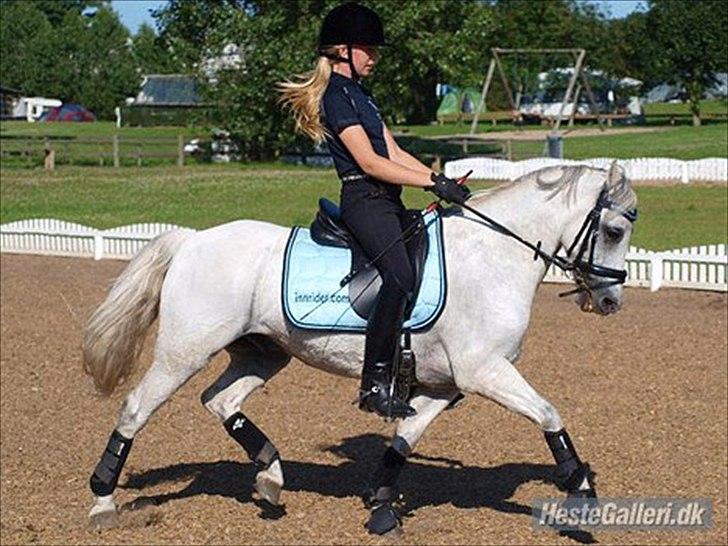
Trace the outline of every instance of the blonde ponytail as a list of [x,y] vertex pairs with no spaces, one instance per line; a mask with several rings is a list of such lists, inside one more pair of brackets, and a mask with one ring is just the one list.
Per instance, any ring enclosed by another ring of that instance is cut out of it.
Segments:
[[324,140],[325,134],[325,129],[320,119],[320,102],[329,82],[332,70],[332,61],[324,56],[320,56],[313,70],[306,73],[294,76],[297,81],[287,80],[278,84],[278,90],[282,95],[278,101],[291,110],[294,116],[296,130],[312,139],[318,144]]

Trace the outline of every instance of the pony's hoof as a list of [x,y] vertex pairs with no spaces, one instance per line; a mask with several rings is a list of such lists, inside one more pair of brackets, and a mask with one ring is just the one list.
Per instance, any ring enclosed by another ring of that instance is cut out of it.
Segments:
[[284,482],[280,465],[280,461],[276,460],[266,469],[259,472],[256,476],[255,489],[262,499],[275,506],[279,506],[282,487]]
[[116,526],[118,522],[118,512],[112,496],[108,495],[109,496],[95,497],[96,502],[89,512],[89,519],[90,517],[92,527],[98,529],[106,529]]
[[384,503],[373,509],[369,521],[365,524],[365,528],[372,534],[378,535],[397,536],[401,535],[402,531],[400,521],[391,503]]

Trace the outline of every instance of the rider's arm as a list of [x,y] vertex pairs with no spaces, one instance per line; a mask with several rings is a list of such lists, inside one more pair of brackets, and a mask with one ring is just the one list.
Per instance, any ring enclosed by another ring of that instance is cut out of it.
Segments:
[[430,170],[423,171],[414,169],[378,155],[374,150],[368,136],[362,126],[358,124],[347,127],[338,135],[359,166],[366,174],[383,181],[394,184],[421,187],[432,186],[434,182],[430,181]]
[[410,154],[401,148],[399,146],[387,126],[384,125],[383,130],[388,152],[390,157],[393,161],[416,171],[429,174],[434,172],[432,170]]

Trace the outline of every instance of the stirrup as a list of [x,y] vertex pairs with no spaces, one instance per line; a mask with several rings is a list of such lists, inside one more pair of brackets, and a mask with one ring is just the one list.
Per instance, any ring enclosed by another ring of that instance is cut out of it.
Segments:
[[[381,417],[388,419],[404,418],[417,414],[416,410],[403,401],[397,398],[394,394],[389,392],[380,384],[375,383],[368,391],[360,391],[359,398],[359,408],[364,411],[375,413]],[[375,396],[377,400],[370,400]]]

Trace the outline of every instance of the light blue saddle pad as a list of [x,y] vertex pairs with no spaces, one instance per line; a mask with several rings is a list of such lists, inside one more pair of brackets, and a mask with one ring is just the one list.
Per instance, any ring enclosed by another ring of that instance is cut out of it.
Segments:
[[[282,294],[283,309],[288,320],[302,329],[365,332],[367,322],[357,315],[349,303],[349,286],[340,288],[340,281],[351,271],[350,249],[319,245],[311,239],[309,228],[294,227],[289,238],[284,255]],[[435,211],[424,216],[429,242],[423,277],[415,307],[403,327],[415,331],[425,329],[436,321],[444,306],[446,294],[446,280],[441,219]]]

